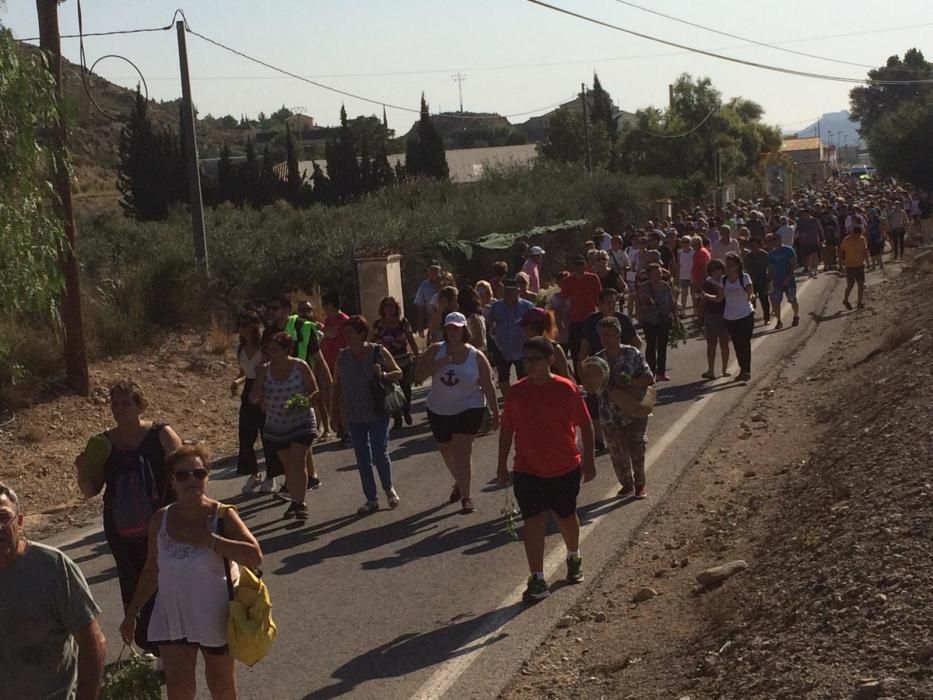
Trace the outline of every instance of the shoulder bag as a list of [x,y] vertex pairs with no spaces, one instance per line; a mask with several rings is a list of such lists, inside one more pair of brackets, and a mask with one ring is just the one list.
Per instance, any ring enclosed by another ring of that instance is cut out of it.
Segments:
[[[402,410],[405,405],[405,396],[398,381],[391,381],[374,377],[371,384],[374,408],[376,415],[391,415]],[[373,364],[382,364],[381,359],[382,345],[376,343],[374,347]]]

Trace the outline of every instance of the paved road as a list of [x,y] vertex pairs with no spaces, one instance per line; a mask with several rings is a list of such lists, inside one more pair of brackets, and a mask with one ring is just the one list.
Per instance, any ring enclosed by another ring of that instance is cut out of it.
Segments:
[[[311,518],[305,526],[280,519],[286,505],[269,495],[242,497],[238,492],[240,481],[228,468],[212,475],[211,493],[235,503],[263,546],[265,575],[272,592],[280,633],[271,656],[252,669],[239,667],[238,679],[242,698],[308,699],[351,698],[494,698],[560,615],[582,592],[584,586],[553,585],[554,596],[529,610],[520,603],[526,572],[522,546],[504,533],[500,514],[506,493],[487,481],[495,474],[497,437],[480,437],[475,450],[476,513],[464,516],[446,502],[451,482],[421,415],[391,442],[394,477],[403,505],[362,519],[353,515],[362,498],[351,451],[328,446],[314,450],[324,485],[310,497]],[[722,417],[773,367],[807,340],[821,322],[835,317],[823,308],[832,291],[832,309],[839,303],[841,281],[833,274],[799,285],[804,320],[799,328],[789,328],[790,308],[785,308],[785,330],[778,332],[758,326],[753,347],[753,383],[747,387],[726,380],[702,381],[698,377],[705,368],[705,343],[695,340],[673,352],[669,362],[673,381],[659,387],[659,405],[649,425],[649,500],[622,504],[613,498],[617,488],[607,456],[598,459],[598,479],[582,488],[580,513],[584,524],[582,551],[589,580],[629,540],[650,541],[651,535],[638,528],[717,428]],[[122,616],[113,564],[101,533],[93,528],[63,545],[84,571],[104,612],[102,622],[113,658],[119,651],[117,627]],[[563,571],[563,548],[552,532],[547,563],[549,581],[557,582]]]

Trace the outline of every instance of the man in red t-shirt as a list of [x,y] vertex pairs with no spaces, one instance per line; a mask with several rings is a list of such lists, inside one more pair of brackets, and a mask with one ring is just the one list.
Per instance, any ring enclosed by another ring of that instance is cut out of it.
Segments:
[[600,293],[602,289],[600,278],[595,274],[587,271],[587,265],[586,258],[579,256],[572,262],[572,274],[559,282],[559,286],[562,293],[569,301],[569,310],[567,314],[571,355],[575,363],[579,361],[578,356],[584,333],[585,320],[592,313],[598,309]]
[[[567,582],[576,583],[583,581],[582,560],[579,553],[579,523],[576,500],[582,480],[589,483],[595,476],[594,429],[584,401],[575,383],[551,373],[555,346],[547,338],[537,337],[525,341],[522,357],[528,376],[512,385],[505,401],[500,428],[498,479],[503,486],[509,483],[508,459],[514,439],[515,455],[512,478],[515,497],[523,517],[523,541],[531,574],[523,598],[526,603],[538,602],[550,594],[543,572],[546,519],[547,510],[553,511],[567,550]],[[576,427],[581,431],[583,451],[582,459],[576,444]]]

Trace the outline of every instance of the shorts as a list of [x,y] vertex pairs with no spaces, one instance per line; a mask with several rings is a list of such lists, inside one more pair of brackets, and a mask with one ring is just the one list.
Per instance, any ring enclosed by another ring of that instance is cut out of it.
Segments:
[[729,336],[723,317],[721,313],[711,313],[707,311],[703,317],[705,336],[707,340],[714,340]]
[[510,382],[511,369],[514,365],[517,380],[526,377],[526,371],[522,360],[509,360],[501,359],[497,364],[498,380],[500,384],[506,384]]
[[868,244],[869,255],[874,257],[883,254],[884,248],[884,240],[874,242],[869,239]]
[[486,407],[468,409],[459,413],[451,415],[437,414],[428,409],[427,413],[429,424],[436,442],[441,443],[446,443],[451,441],[454,434],[470,435],[474,436],[479,432],[486,414]]
[[228,645],[224,645],[219,647],[209,647],[193,642],[189,642],[185,637],[177,640],[153,641],[149,643],[156,646],[179,646],[183,645],[190,646],[195,646],[205,654],[221,656],[230,654]]
[[287,439],[281,440],[270,437],[268,434],[264,435],[263,443],[264,448],[273,450],[277,452],[289,449],[292,444],[300,444],[310,447],[314,442],[317,434],[313,431],[309,433],[304,433]]
[[806,259],[808,256],[820,253],[820,245],[815,245],[799,244],[799,254],[802,259]]
[[788,302],[792,303],[796,303],[797,299],[796,292],[796,280],[791,279],[783,283],[772,282],[772,291],[770,297],[772,304],[776,305],[781,303],[782,299],[786,296]]
[[692,279],[679,279],[679,289],[682,291],[690,291],[693,286]]
[[845,267],[847,283],[848,282],[863,284],[865,283],[865,270],[863,266],[857,267]]
[[581,480],[581,470],[579,466],[566,474],[555,477],[545,477],[518,471],[513,472],[513,486],[515,498],[524,519],[529,519],[551,509],[559,518],[565,518],[575,514],[577,507],[576,499],[579,493]]

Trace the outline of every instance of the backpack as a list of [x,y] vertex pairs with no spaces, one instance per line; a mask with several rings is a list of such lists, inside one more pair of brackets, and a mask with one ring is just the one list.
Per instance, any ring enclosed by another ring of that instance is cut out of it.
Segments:
[[165,481],[163,491],[159,493],[159,484],[151,460],[155,457],[150,441],[155,441],[156,448],[161,452],[162,448],[158,441],[158,436],[165,424],[155,422],[138,447],[130,452],[112,448],[104,469],[107,486],[107,498],[117,534],[124,538],[143,538],[147,536],[149,522],[153,513],[165,504],[169,483]]
[[115,466],[116,473],[113,482],[112,515],[118,536],[125,538],[146,538],[149,522],[159,503],[159,494],[151,465],[145,455],[138,454],[120,455],[119,462]]

